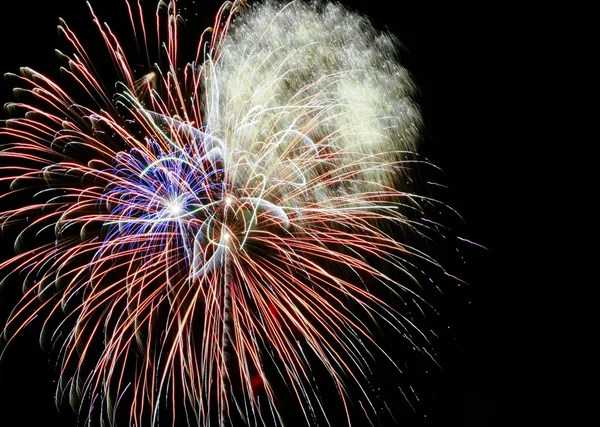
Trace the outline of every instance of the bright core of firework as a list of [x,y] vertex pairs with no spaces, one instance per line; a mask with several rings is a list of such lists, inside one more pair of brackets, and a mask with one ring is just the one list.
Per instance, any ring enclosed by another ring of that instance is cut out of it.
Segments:
[[[375,351],[396,370],[399,364],[380,347],[374,331],[384,324],[416,347],[429,340],[406,313],[397,311],[387,298],[398,295],[422,309],[416,277],[420,262],[440,267],[431,257],[396,237],[400,234],[426,238],[430,225],[418,220],[424,204],[434,202],[408,189],[421,117],[411,98],[415,90],[406,70],[396,60],[397,43],[392,36],[375,31],[368,20],[331,3],[228,2],[218,11],[213,28],[204,32],[195,57],[187,64],[179,59],[180,18],[175,0],[158,8],[156,19],[145,20],[141,3],[125,0],[135,37],[148,59],[157,44],[162,54],[139,76],[131,67],[139,58],[129,56],[110,28],[90,8],[94,22],[121,77],[116,86],[98,76],[91,54],[64,21],[59,28],[74,52],[58,54],[67,64],[60,83],[26,67],[17,77],[24,99],[8,108],[25,113],[0,129],[5,138],[1,179],[12,183],[7,198],[24,194],[19,207],[0,212],[2,227],[22,227],[15,246],[18,254],[0,265],[7,277],[24,274],[24,298],[9,319],[5,334],[12,337],[40,314],[47,314],[50,341],[58,343],[61,377],[56,398],[90,402],[88,418],[97,410],[104,421],[113,424],[119,408],[128,410],[131,425],[156,425],[165,407],[194,426],[225,426],[236,414],[249,426],[284,425],[285,412],[277,400],[280,389],[294,395],[307,424],[329,419],[321,397],[322,373],[326,373],[351,425],[348,382],[356,384],[365,413],[375,417],[380,407],[367,386]],[[61,311],[66,315],[58,327],[51,322]]]
[[176,217],[180,216],[183,212],[183,207],[181,201],[177,199],[173,199],[173,200],[168,201],[166,206],[168,214],[172,217]]

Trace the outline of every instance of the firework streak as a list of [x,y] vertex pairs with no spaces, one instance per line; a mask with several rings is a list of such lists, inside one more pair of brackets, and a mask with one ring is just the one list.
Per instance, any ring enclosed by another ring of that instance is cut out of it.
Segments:
[[18,94],[28,101],[8,105],[20,114],[0,129],[4,139],[2,177],[12,188],[2,199],[20,201],[20,207],[0,212],[3,229],[21,231],[16,241],[17,254],[0,265],[6,277],[24,276],[24,297],[10,317],[4,334],[10,338],[43,313],[52,343],[59,343],[61,379],[57,396],[76,402],[87,400],[109,424],[115,421],[116,406],[126,407],[131,425],[157,425],[161,408],[184,409],[184,419],[194,425],[227,425],[235,412],[250,425],[283,424],[282,410],[276,399],[276,384],[284,385],[298,401],[308,425],[326,416],[312,368],[317,360],[338,394],[350,425],[346,382],[357,383],[368,413],[377,413],[365,384],[373,349],[385,356],[371,331],[378,322],[411,339],[423,334],[381,295],[407,295],[416,299],[412,264],[419,260],[438,267],[432,258],[394,237],[393,228],[418,237],[428,227],[410,218],[427,199],[403,187],[419,133],[420,116],[411,99],[414,89],[406,70],[396,62],[397,43],[391,36],[377,33],[366,19],[333,4],[226,3],[218,12],[213,29],[203,32],[194,61],[183,65],[178,57],[180,16],[175,1],[156,10],[156,19],[145,20],[141,4],[126,0],[135,37],[148,56],[153,36],[159,37],[160,60],[138,74],[114,33],[89,10],[120,76],[114,90],[107,90],[86,49],[68,25],[61,21],[60,32],[70,43],[73,54],[58,53],[68,64],[61,84],[29,68],[20,69]]

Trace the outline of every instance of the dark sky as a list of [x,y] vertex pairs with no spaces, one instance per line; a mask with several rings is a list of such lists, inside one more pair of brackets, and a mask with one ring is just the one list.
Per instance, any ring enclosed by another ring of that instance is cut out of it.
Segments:
[[[414,76],[420,91],[418,101],[424,114],[425,128],[422,152],[445,171],[444,182],[450,188],[440,196],[465,217],[460,235],[488,247],[489,252],[461,245],[465,266],[450,258],[470,285],[439,298],[441,336],[438,351],[443,369],[421,388],[422,404],[399,425],[432,426],[491,426],[542,425],[542,420],[554,420],[569,409],[568,388],[561,382],[568,367],[560,356],[570,331],[563,324],[567,304],[559,295],[568,294],[572,280],[563,273],[569,249],[562,239],[571,234],[572,196],[569,169],[576,163],[580,146],[591,143],[584,129],[593,119],[586,107],[593,69],[583,64],[593,55],[598,35],[586,12],[569,5],[547,2],[540,8],[502,2],[478,2],[486,6],[462,2],[401,1],[346,1],[352,8],[372,18],[376,27],[396,33],[405,47],[400,59]],[[0,8],[0,72],[16,72],[21,65],[55,73],[60,64],[53,49],[68,47],[55,30],[60,16],[80,33],[89,34],[91,23],[84,1],[56,0],[38,3],[29,1],[3,2]],[[70,414],[57,415],[53,401],[55,373],[37,342],[36,328],[21,335],[6,353],[0,365],[0,427],[76,425]],[[91,1],[110,26],[129,36],[121,0]],[[4,321],[19,289],[4,289],[0,295],[0,321]],[[220,2],[196,0],[194,7],[208,18],[198,20],[206,26]],[[0,81],[2,103],[13,100],[7,81]],[[10,242],[2,241],[3,254],[9,251]]]

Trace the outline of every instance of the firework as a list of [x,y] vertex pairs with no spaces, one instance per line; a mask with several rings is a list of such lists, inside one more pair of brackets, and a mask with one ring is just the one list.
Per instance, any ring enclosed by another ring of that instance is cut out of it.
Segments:
[[56,399],[89,402],[88,419],[96,408],[105,422],[114,423],[118,408],[126,409],[131,425],[156,425],[164,408],[195,425],[226,425],[237,415],[250,425],[283,424],[285,418],[277,398],[278,387],[292,391],[308,424],[327,418],[314,372],[326,372],[351,425],[347,382],[356,383],[369,414],[378,413],[365,385],[374,351],[386,356],[371,332],[379,322],[411,340],[427,337],[383,295],[416,295],[415,262],[438,263],[396,236],[400,233],[421,236],[427,229],[410,215],[427,199],[408,190],[406,182],[420,128],[420,115],[411,98],[414,88],[406,70],[396,60],[397,43],[392,36],[376,32],[367,20],[337,5],[316,3],[227,3],[218,11],[213,28],[203,32],[192,62],[182,63],[178,53],[180,16],[175,1],[157,10],[156,19],[145,20],[141,4],[125,1],[136,38],[148,57],[156,35],[161,57],[138,73],[113,31],[90,12],[119,74],[119,83],[110,92],[81,41],[64,21],[59,28],[73,50],[59,55],[69,64],[60,83],[26,67],[17,78],[27,101],[9,105],[22,116],[5,122],[2,179],[11,182],[11,191],[2,197],[34,201],[0,213],[3,228],[22,230],[16,240],[17,255],[0,265],[6,276],[24,276],[24,298],[11,315],[5,333],[12,337],[38,315],[46,315],[49,341],[58,343],[61,379]]

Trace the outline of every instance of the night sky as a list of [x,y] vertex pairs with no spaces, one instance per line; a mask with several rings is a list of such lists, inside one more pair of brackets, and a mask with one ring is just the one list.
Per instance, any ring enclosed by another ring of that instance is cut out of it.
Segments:
[[[489,248],[488,252],[471,245],[441,244],[450,271],[455,271],[468,285],[447,281],[442,294],[430,294],[440,314],[434,322],[440,339],[435,345],[441,369],[417,362],[416,370],[430,370],[420,385],[415,410],[400,410],[405,416],[399,426],[492,426],[543,425],[542,420],[555,420],[570,408],[569,390],[562,382],[566,368],[561,355],[570,330],[564,323],[569,304],[560,297],[569,293],[577,279],[562,274],[570,245],[558,242],[572,234],[572,178],[567,170],[578,162],[578,148],[593,142],[583,128],[593,120],[586,106],[590,87],[587,82],[595,70],[583,65],[593,54],[598,34],[586,11],[548,2],[537,8],[500,2],[482,7],[458,0],[439,7],[431,1],[401,1],[342,1],[373,20],[376,29],[387,29],[398,36],[405,49],[400,54],[401,62],[412,74],[420,90],[417,101],[423,112],[425,128],[420,152],[445,172],[438,181],[449,187],[434,194],[455,209],[464,217],[464,224],[452,219],[456,234]],[[79,34],[98,43],[89,45],[88,54],[102,48],[95,33],[84,1],[56,0],[45,2],[18,1],[2,2],[0,9],[0,72],[16,72],[24,65],[57,77],[62,62],[54,55],[54,48],[71,50],[55,29],[60,16]],[[77,422],[66,406],[59,415],[53,401],[56,371],[38,344],[39,321],[13,341],[0,364],[0,427],[75,426]],[[95,10],[123,40],[131,35],[122,0],[91,0]],[[221,1],[182,1],[189,13],[200,12],[198,32],[209,24]],[[21,293],[15,285],[0,290],[0,326]],[[0,103],[13,101],[11,81],[0,80]],[[1,241],[3,260],[11,253],[12,241]]]

